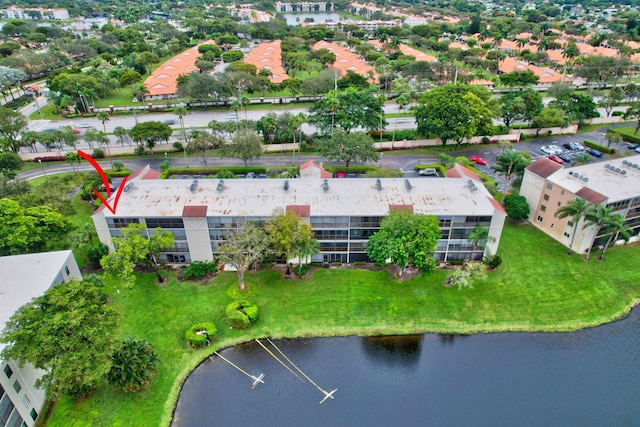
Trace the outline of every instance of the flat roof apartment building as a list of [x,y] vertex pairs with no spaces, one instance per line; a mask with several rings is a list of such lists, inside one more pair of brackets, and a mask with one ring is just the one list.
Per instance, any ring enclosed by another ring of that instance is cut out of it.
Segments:
[[300,179],[145,179],[155,176],[148,166],[128,180],[128,189],[121,194],[116,214],[104,208],[98,209],[93,217],[100,241],[112,247],[111,238],[120,236],[120,229],[131,223],[143,223],[151,230],[160,227],[175,234],[175,247],[162,254],[162,259],[171,262],[211,261],[228,229],[242,227],[246,221],[264,221],[282,212],[293,211],[311,226],[320,245],[320,252],[312,257],[313,262],[336,262],[349,263],[368,260],[366,249],[368,238],[379,229],[382,219],[394,210],[411,210],[417,214],[435,215],[438,219],[442,234],[435,255],[437,260],[444,261],[483,258],[484,250],[473,245],[468,236],[477,225],[487,227],[491,236],[485,250],[496,254],[506,214],[500,205],[491,196],[475,173],[459,165],[447,173],[448,178],[331,178],[331,174],[310,160],[300,167]]
[[[546,158],[539,158],[525,169],[520,194],[526,198],[531,209],[529,219],[534,226],[568,247],[572,239],[574,225],[569,218],[560,219],[556,216],[558,208],[579,197],[591,203],[614,207],[614,211],[626,219],[625,224],[632,228],[634,237],[640,232],[640,156],[632,156],[566,168]],[[572,248],[579,253],[585,253],[590,247],[604,244],[606,239],[594,226],[583,228],[583,218],[578,225]]]
[[[61,251],[0,257],[0,323],[3,327],[16,310],[36,297],[41,295],[52,286],[74,279],[82,279],[81,273],[71,250]],[[35,382],[45,373],[26,362],[22,367],[15,360],[0,360],[0,427],[33,427],[46,400],[44,390],[36,387]]]

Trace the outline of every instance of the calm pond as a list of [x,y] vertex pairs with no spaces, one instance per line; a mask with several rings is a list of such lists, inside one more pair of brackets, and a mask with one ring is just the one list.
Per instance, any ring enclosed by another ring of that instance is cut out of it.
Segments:
[[[320,405],[323,393],[309,382],[298,379],[255,342],[223,351],[222,355],[252,375],[265,374],[264,383],[251,390],[252,380],[216,356],[200,365],[185,382],[174,416],[173,427],[213,426],[394,426],[625,426],[640,425],[640,310],[636,309],[628,318],[595,328],[572,333],[507,333],[458,336],[428,334],[406,337],[361,338],[355,337],[273,341],[278,348],[315,383],[327,392],[336,389],[335,400],[328,399]],[[262,341],[274,354],[285,361],[267,341]]]

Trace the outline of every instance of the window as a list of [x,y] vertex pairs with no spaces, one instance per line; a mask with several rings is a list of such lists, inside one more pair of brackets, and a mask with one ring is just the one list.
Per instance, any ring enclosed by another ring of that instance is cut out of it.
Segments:
[[35,421],[37,418],[38,414],[36,410],[34,409],[32,409],[30,413],[31,418]]
[[7,378],[11,378],[12,374],[13,376],[13,371],[7,363],[4,368],[4,372],[7,377]]
[[545,194],[543,197],[543,198],[545,201],[549,201],[549,197],[550,198],[548,194]]
[[550,226],[550,228],[554,228],[554,224],[552,223]]
[[570,227],[573,227],[574,225],[575,224],[571,221],[568,221],[567,225]]
[[541,205],[540,209],[542,212],[546,212],[546,207],[545,205]]
[[543,221],[543,217],[542,216],[538,216],[537,219],[538,222],[542,222]]
[[549,183],[547,183],[546,188],[550,190],[553,188],[553,184]]
[[16,393],[20,393],[22,387],[18,380],[16,380],[13,385],[13,387],[16,392]]
[[558,207],[561,206],[561,202],[557,202],[557,205]]
[[566,232],[564,232],[563,235],[564,237],[569,238],[570,238],[570,234]]
[[67,276],[70,274],[70,270],[69,270],[68,266],[65,265],[64,270]]
[[180,228],[184,228],[184,226],[182,218],[146,218],[145,221],[148,229],[153,230],[158,227],[165,229]]
[[14,408],[13,404],[9,398],[5,397],[4,399],[0,400],[0,425],[2,426],[6,425],[7,422]]
[[561,190],[561,195],[564,195],[565,194],[565,190]]
[[26,394],[25,393],[22,400],[24,407],[28,407],[30,403],[30,400]]

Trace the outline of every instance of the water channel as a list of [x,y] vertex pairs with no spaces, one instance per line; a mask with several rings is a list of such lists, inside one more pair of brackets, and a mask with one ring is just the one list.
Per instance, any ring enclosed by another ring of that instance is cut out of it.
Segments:
[[571,333],[507,333],[458,336],[427,334],[418,336],[369,338],[354,337],[274,341],[277,347],[326,392],[338,388],[334,399],[318,404],[324,395],[310,383],[296,378],[255,342],[222,351],[222,355],[252,375],[265,374],[264,383],[251,390],[252,381],[216,356],[200,365],[185,382],[174,416],[174,427],[223,426],[418,426],[623,426],[640,425],[640,310],[636,309],[625,319],[595,328]]

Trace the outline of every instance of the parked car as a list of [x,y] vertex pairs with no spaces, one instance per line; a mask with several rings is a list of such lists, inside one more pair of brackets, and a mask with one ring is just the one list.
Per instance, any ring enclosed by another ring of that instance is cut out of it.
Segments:
[[88,123],[79,123],[76,127],[81,129],[86,128],[88,128],[92,126]]
[[254,179],[255,177],[255,173],[253,172],[248,172],[245,177],[248,179]]
[[635,152],[640,153],[640,147],[637,147],[635,150]]
[[343,172],[338,172],[335,174],[335,178],[346,178],[346,174]]
[[569,142],[571,143],[567,143],[563,144],[563,147],[568,150],[575,151],[577,151],[584,150],[584,146],[581,144],[577,142]]
[[559,156],[554,154],[555,155],[549,155],[548,158],[553,161],[560,164],[564,163],[564,162]]
[[420,170],[419,169],[418,173],[420,176],[433,177],[439,177],[439,175],[436,169],[434,168],[425,168]]
[[480,156],[476,155],[475,155],[470,158],[470,160],[473,162],[480,165],[487,165],[488,163],[488,161]]
[[562,162],[569,163],[572,161],[572,160],[570,156],[566,154],[562,153],[558,154],[557,153],[557,158],[558,157],[564,161]]
[[636,150],[639,146],[640,148],[640,144],[634,143],[630,143],[627,145],[627,149],[634,150]]
[[603,153],[591,148],[590,148],[585,151],[588,153],[588,154],[594,157],[599,158],[603,157]]
[[169,125],[175,125],[176,123],[177,122],[173,119],[169,119],[167,120],[163,120],[162,124],[163,123]]
[[547,145],[549,146],[545,146],[541,147],[541,151],[542,151],[547,154],[551,154],[550,155],[562,153],[563,151],[561,148],[555,145]]

